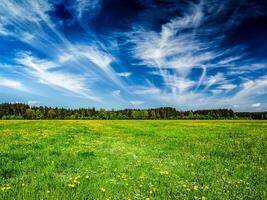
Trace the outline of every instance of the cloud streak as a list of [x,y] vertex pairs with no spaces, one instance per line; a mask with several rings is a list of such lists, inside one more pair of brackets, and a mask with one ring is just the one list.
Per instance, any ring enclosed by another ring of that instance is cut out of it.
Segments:
[[81,77],[69,74],[59,71],[53,71],[51,70],[57,67],[57,63],[55,63],[34,57],[29,53],[21,53],[16,60],[18,64],[19,64],[25,67],[25,71],[29,74],[37,79],[39,83],[45,84],[56,88],[63,89],[65,90],[86,98],[96,101],[100,101],[100,98],[97,97],[91,94],[91,92],[86,86],[85,79]]
[[16,80],[9,79],[1,77],[0,78],[0,86],[9,88],[25,92],[30,92],[30,90],[22,83]]

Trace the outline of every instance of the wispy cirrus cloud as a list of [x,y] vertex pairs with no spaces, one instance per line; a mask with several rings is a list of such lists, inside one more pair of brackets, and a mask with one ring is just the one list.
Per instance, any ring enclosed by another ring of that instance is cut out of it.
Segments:
[[84,18],[82,17],[89,18],[87,17],[91,18],[95,16],[101,8],[101,0],[76,0],[74,4],[75,4],[74,9],[78,18],[79,19]]
[[116,74],[119,76],[122,77],[128,77],[132,75],[132,73],[130,72],[121,72]]
[[[153,31],[139,30],[134,31],[129,37],[129,42],[134,44],[133,54],[137,59],[141,60],[141,64],[148,66],[161,68],[174,69],[181,74],[186,75],[192,68],[201,67],[205,61],[209,61],[212,59],[216,58],[217,54],[210,49],[212,44],[214,48],[214,42],[203,42],[197,37],[196,32],[197,29],[201,24],[204,19],[204,16],[201,4],[194,5],[181,17],[174,18],[167,23],[162,25],[160,32]],[[195,29],[189,32],[184,31],[187,29]],[[215,41],[219,39],[215,39]]]
[[0,87],[5,87],[21,91],[26,92],[31,92],[31,90],[25,86],[22,82],[15,80],[2,77],[0,77]]
[[55,68],[58,67],[58,64],[53,62],[41,59],[35,57],[29,53],[21,53],[16,60],[17,63],[25,67],[25,72],[26,72],[33,77],[36,78],[39,83],[45,84],[59,89],[63,89],[70,92],[95,101],[100,101],[100,98],[90,93],[92,92],[87,88],[86,83],[84,78],[66,73],[61,71],[54,71]]

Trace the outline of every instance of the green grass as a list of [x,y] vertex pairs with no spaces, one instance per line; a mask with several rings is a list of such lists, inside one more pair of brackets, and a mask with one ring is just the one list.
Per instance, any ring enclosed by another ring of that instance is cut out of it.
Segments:
[[207,199],[267,199],[266,187],[267,181],[266,161],[267,121],[243,121],[238,121],[0,121],[0,176],[0,199],[120,199]]

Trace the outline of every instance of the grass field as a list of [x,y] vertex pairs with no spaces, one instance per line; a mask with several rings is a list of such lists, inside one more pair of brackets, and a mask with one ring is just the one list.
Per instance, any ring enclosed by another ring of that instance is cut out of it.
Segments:
[[266,187],[267,181],[266,161],[267,157],[267,121],[0,121],[0,156],[1,160],[0,167],[1,172],[0,187],[0,199],[117,199],[121,200],[126,199],[226,199],[267,199]]

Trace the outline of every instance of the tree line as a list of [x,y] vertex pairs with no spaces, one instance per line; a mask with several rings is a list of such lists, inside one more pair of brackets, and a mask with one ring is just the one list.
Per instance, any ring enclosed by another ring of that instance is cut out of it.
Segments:
[[70,109],[53,107],[39,106],[34,106],[32,107],[26,104],[22,103],[2,103],[0,106],[0,119],[31,119],[35,120],[50,119],[64,120],[65,119],[80,119],[84,120],[91,119],[150,119],[154,120],[159,119],[267,119],[267,112],[235,112],[230,109],[211,109],[207,110],[185,111],[179,111],[174,108],[170,107],[165,107],[145,109],[136,109],[110,110],[90,108]]

